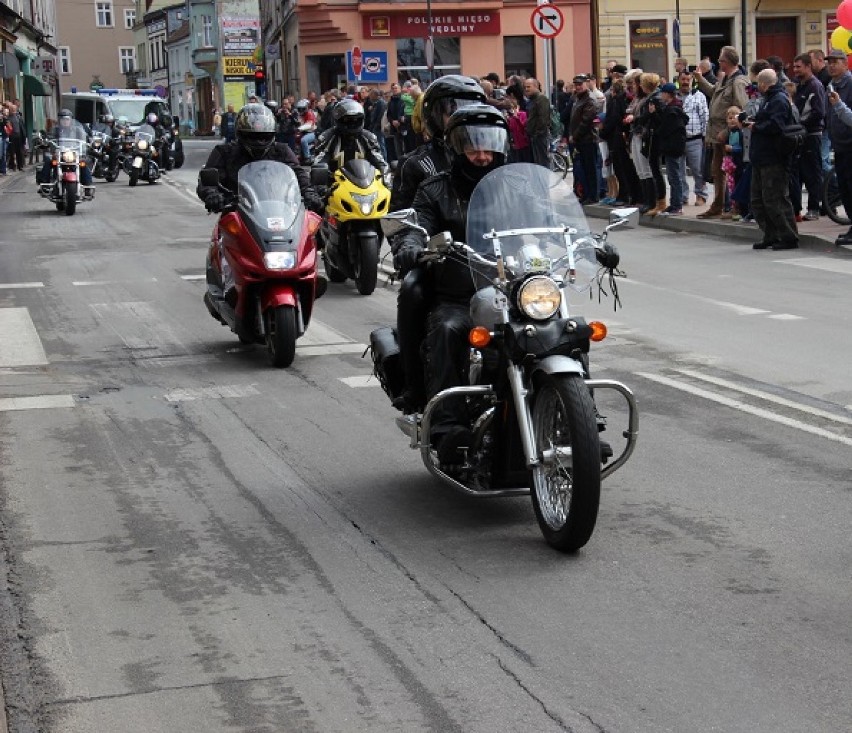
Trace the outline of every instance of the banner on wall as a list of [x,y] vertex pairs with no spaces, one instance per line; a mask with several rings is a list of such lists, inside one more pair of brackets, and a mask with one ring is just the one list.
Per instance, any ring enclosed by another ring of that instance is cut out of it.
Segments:
[[[432,13],[432,36],[500,35],[501,29],[499,12],[491,10],[472,10],[463,12]],[[362,30],[365,38],[397,38],[426,37],[430,35],[428,14],[403,14],[364,15],[362,19]]]

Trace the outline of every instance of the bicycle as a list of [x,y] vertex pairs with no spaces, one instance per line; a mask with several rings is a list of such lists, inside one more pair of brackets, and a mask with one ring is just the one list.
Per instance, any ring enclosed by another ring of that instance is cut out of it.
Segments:
[[842,225],[850,225],[852,221],[843,204],[841,199],[834,166],[832,166],[829,171],[825,174],[823,186],[823,204],[826,212],[830,219],[836,223]]
[[571,163],[569,155],[564,151],[564,147],[560,145],[560,138],[556,138],[551,141],[549,148],[549,166],[551,170],[561,175],[562,180],[566,178],[568,173],[571,168]]

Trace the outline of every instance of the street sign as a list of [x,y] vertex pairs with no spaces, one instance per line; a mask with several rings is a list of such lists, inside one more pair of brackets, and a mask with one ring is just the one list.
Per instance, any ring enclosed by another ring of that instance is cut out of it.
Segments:
[[557,6],[550,4],[543,4],[535,8],[532,12],[530,21],[532,29],[537,36],[546,39],[552,39],[560,33],[564,26],[564,17],[561,11]]
[[384,51],[374,51],[366,49],[361,49],[361,73],[357,76],[353,73],[352,50],[347,50],[345,63],[347,72],[346,77],[348,81],[354,81],[358,83],[372,84],[387,83],[388,79],[388,53]]
[[352,47],[351,56],[351,63],[353,75],[360,80],[363,66],[363,56],[360,47],[356,45]]

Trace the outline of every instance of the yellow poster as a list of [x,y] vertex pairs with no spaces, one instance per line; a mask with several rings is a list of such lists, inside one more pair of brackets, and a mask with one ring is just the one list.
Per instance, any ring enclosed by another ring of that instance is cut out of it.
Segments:
[[253,76],[253,70],[249,70],[249,64],[252,63],[252,56],[245,56],[229,57],[227,56],[223,58],[223,75],[227,77],[230,76]]

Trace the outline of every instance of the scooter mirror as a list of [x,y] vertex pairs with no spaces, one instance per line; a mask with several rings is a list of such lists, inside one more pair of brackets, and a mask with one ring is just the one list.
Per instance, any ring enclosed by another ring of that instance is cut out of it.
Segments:
[[213,168],[206,168],[199,171],[199,179],[202,186],[209,187],[217,187],[219,183],[219,174],[217,169]]
[[382,230],[386,237],[391,237],[405,230],[412,230],[419,231],[426,236],[426,230],[418,225],[417,212],[413,209],[402,209],[397,211],[386,214],[381,220],[381,224]]

